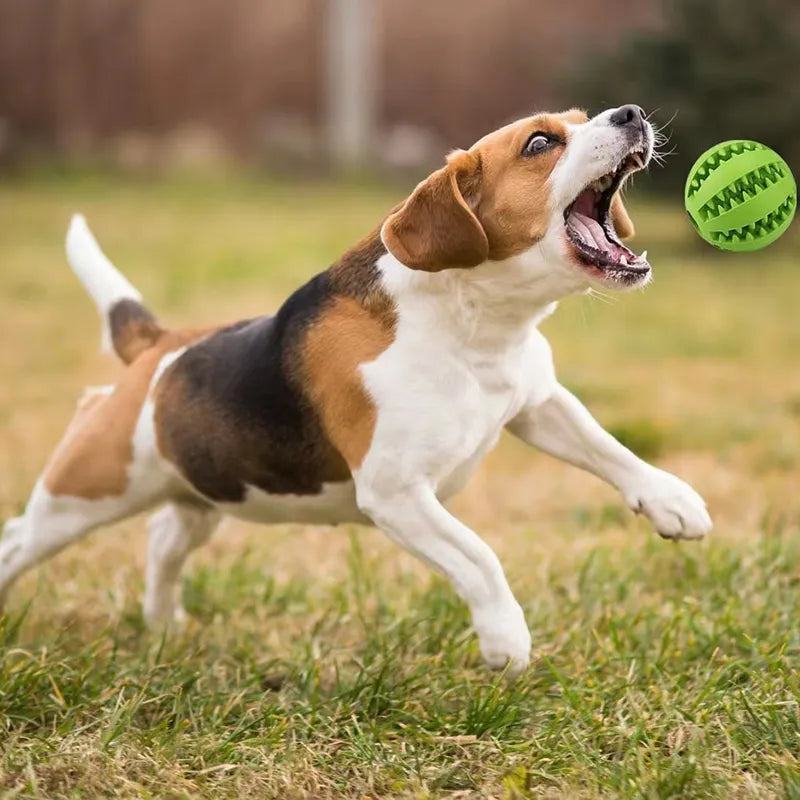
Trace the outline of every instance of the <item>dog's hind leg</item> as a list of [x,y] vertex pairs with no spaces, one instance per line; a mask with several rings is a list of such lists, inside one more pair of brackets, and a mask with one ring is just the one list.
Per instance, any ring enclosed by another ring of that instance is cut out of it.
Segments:
[[178,583],[182,567],[190,553],[209,539],[220,518],[219,513],[209,507],[177,503],[171,503],[150,517],[148,521],[148,547],[145,596],[143,602],[143,613],[148,625],[154,628],[182,623],[186,617],[180,599],[180,588]]
[[142,508],[142,502],[134,504],[126,497],[90,500],[77,497],[52,495],[40,480],[34,489],[23,516],[11,519],[6,523],[0,543],[0,609],[11,586],[24,572],[46,559],[51,557],[70,544],[77,541],[95,528],[126,517]]
[[23,528],[24,526],[24,515],[7,520],[5,523],[0,537],[0,541],[9,541],[17,537]]
[[79,402],[77,411],[32,493],[24,514],[7,522],[0,545],[0,606],[13,582],[29,568],[54,555],[92,530],[150,508],[168,497],[171,478],[163,469],[152,445],[152,410],[144,401],[152,369],[138,374],[131,367],[116,388],[90,389]]

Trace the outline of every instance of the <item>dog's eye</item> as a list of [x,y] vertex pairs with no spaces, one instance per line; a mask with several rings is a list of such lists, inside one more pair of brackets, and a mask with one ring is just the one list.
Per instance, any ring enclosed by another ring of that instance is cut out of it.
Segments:
[[548,134],[541,132],[534,132],[528,139],[522,151],[522,156],[530,156],[537,155],[546,150],[554,144],[556,140]]

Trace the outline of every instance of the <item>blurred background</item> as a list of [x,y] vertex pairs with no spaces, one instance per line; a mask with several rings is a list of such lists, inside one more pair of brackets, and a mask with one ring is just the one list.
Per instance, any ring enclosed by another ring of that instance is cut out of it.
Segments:
[[564,0],[546,3],[535,0],[208,0],[0,0],[0,160],[7,165],[52,156],[75,163],[93,160],[131,170],[218,168],[238,164],[285,170],[353,169],[422,170],[439,163],[448,149],[468,146],[479,136],[506,121],[534,111],[582,105],[592,111],[630,101],[639,102],[661,125],[671,121],[673,169],[655,176],[655,188],[679,184],[693,158],[710,145],[725,138],[755,138],[776,149],[797,169],[800,141],[794,130],[800,115],[800,5],[793,0]]

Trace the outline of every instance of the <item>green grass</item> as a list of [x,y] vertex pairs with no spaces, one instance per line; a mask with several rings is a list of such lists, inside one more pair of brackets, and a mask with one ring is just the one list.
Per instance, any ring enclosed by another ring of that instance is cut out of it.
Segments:
[[[800,544],[786,532],[775,531],[744,554],[718,545],[700,555],[642,542],[623,553],[600,546],[579,560],[571,571],[547,573],[536,591],[526,592],[526,609],[539,646],[534,666],[511,685],[484,672],[462,608],[442,583],[423,581],[406,586],[401,600],[368,576],[380,575],[381,563],[365,561],[353,542],[350,573],[344,583],[271,582],[244,557],[229,571],[204,568],[186,582],[190,608],[204,623],[193,633],[168,643],[147,638],[135,609],[88,641],[82,631],[59,625],[32,647],[20,641],[25,614],[7,620],[3,629],[2,706],[7,734],[3,764],[6,785],[41,796],[267,796],[284,797],[437,796],[457,790],[482,790],[509,797],[529,797],[549,789],[562,796],[711,797],[775,793],[795,798],[800,790],[797,748],[800,737],[797,621]],[[287,617],[302,621],[290,646],[278,657],[263,636]]]
[[[186,633],[166,641],[145,632],[139,608],[144,545],[141,519],[127,522],[74,547],[18,584],[0,629],[0,797],[415,798],[800,798],[800,497],[795,489],[800,455],[800,398],[797,235],[756,256],[724,258],[698,245],[676,204],[639,203],[632,211],[657,272],[653,288],[606,304],[592,298],[571,299],[546,326],[562,376],[610,429],[645,456],[691,480],[708,499],[718,527],[709,543],[663,543],[601,483],[505,439],[453,509],[497,548],[534,633],[532,668],[514,683],[484,670],[466,613],[450,588],[370,529],[226,525],[186,571],[185,600],[192,619]],[[272,309],[282,295],[369,229],[402,192],[391,187],[231,180],[202,181],[44,175],[0,186],[0,303],[6,340],[0,354],[0,514],[17,513],[84,384],[106,381],[110,368],[95,357],[98,320],[63,262],[61,241],[69,212],[82,208],[107,249],[168,321],[215,321]]]

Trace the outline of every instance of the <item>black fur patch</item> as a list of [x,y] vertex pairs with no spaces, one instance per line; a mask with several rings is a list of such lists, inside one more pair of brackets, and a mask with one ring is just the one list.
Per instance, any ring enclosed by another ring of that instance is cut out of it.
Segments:
[[247,483],[273,494],[319,494],[324,482],[348,480],[351,474],[343,458],[326,437],[316,411],[306,396],[298,370],[299,350],[304,333],[335,296],[344,294],[363,301],[369,294],[377,277],[375,262],[384,250],[379,239],[358,250],[359,256],[349,254],[329,270],[317,276],[291,295],[274,317],[262,317],[222,329],[189,348],[167,369],[158,386],[156,425],[160,448],[197,490],[208,499],[219,502],[243,502]]

